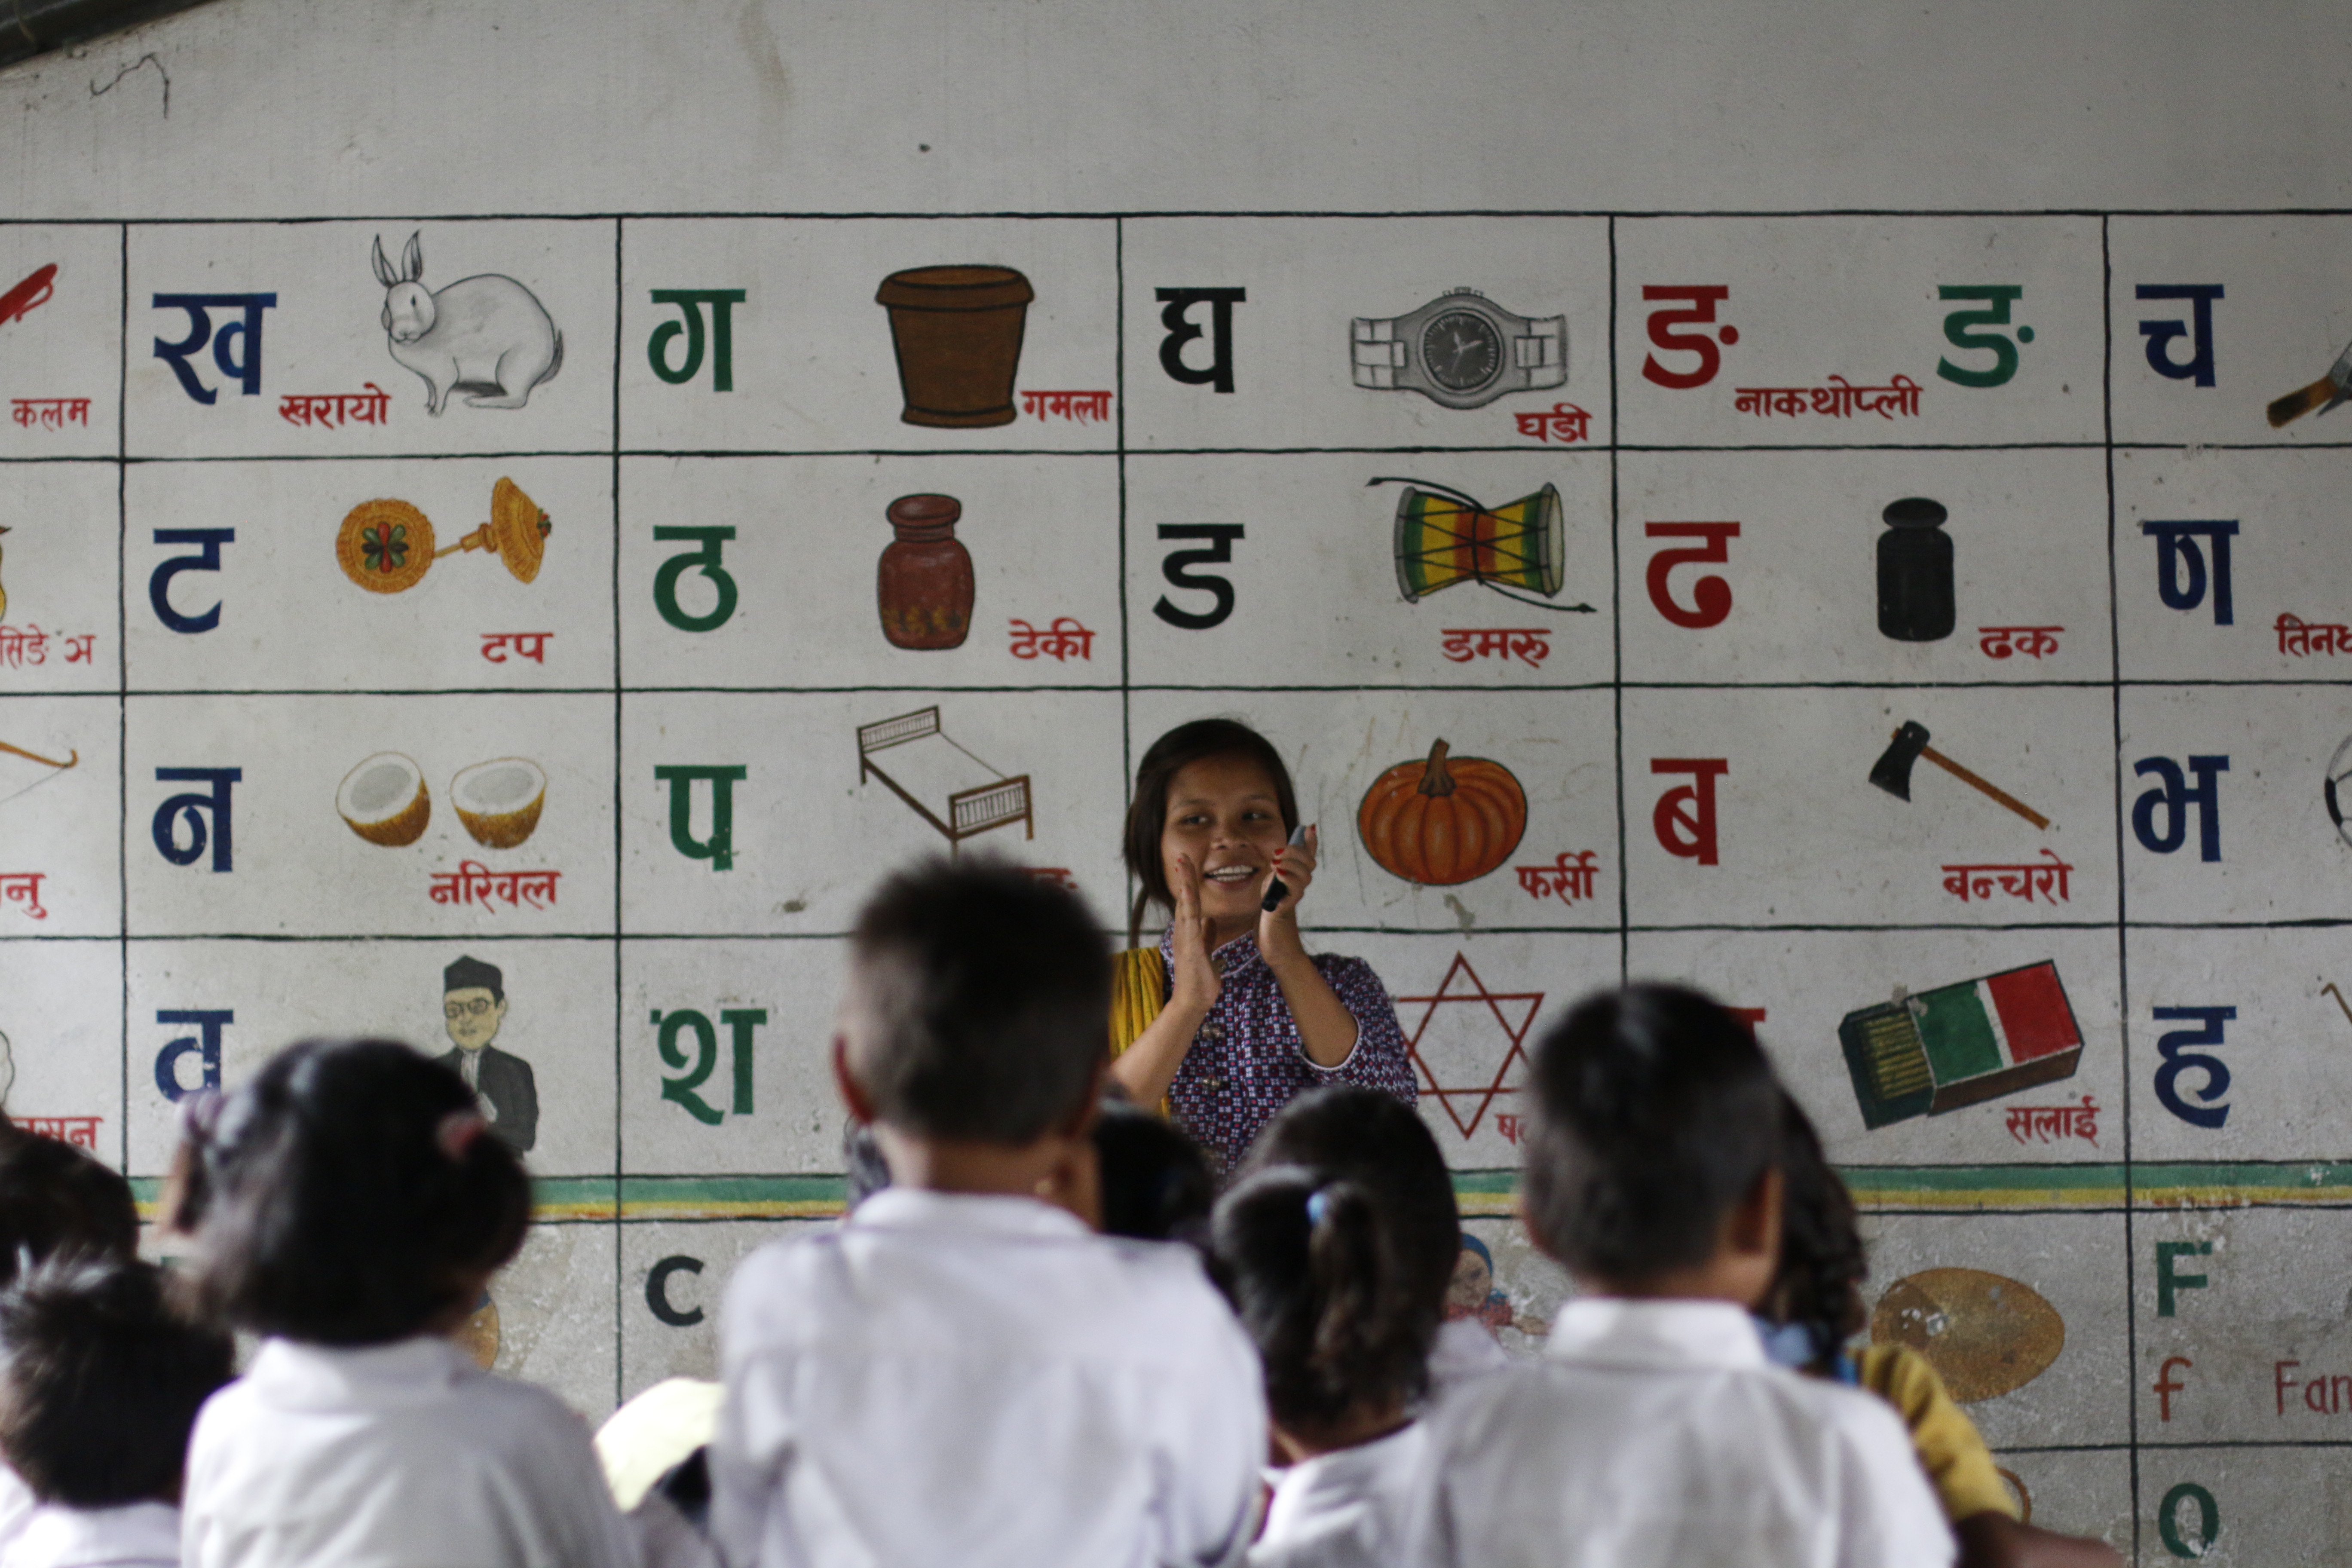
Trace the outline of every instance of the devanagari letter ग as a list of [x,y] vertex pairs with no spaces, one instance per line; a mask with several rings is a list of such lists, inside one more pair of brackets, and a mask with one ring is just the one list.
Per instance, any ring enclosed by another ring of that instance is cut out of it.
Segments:
[[1024,391],[1021,395],[1024,411],[1033,417],[1043,418],[1045,410],[1045,401],[1049,395],[1040,391]]

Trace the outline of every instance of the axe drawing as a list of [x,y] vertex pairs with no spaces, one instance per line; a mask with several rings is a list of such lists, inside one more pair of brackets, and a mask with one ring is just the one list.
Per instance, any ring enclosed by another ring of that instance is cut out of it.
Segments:
[[2323,377],[2305,387],[2273,401],[2267,407],[2267,419],[2273,428],[2281,427],[2315,408],[2321,416],[2346,401],[2352,393],[2352,346],[2347,346]]
[[1902,800],[1910,800],[1910,778],[1916,761],[1924,757],[2043,830],[2049,826],[2049,819],[1970,771],[1929,747],[1930,731],[1916,721],[1906,721],[1894,734],[1892,743],[1873,766],[1869,777],[1872,784]]

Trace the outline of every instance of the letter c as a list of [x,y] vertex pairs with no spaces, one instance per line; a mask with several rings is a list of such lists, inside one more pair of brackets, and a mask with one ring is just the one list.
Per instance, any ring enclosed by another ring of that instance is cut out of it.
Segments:
[[681,1310],[670,1301],[667,1292],[671,1277],[679,1272],[699,1275],[705,1268],[702,1260],[685,1255],[676,1255],[660,1259],[648,1270],[645,1292],[647,1307],[657,1321],[671,1327],[689,1327],[701,1323],[707,1315],[701,1307]]

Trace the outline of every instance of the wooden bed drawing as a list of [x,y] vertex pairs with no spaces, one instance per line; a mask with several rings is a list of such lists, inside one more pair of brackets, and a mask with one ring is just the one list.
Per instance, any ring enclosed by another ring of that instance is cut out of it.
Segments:
[[[883,783],[919,816],[950,840],[951,856],[963,839],[1017,822],[1024,826],[1024,837],[1034,839],[1030,776],[1008,776],[943,733],[937,705],[857,728],[861,786],[869,776]],[[935,812],[926,801],[943,801],[945,813]]]

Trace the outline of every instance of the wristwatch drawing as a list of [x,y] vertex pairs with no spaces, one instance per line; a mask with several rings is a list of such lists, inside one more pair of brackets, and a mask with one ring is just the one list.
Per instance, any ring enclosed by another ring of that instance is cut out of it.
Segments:
[[1418,391],[1444,406],[1476,408],[1511,392],[1563,385],[1568,378],[1568,346],[1565,316],[1530,320],[1500,308],[1475,289],[1454,289],[1402,316],[1388,319],[1354,318],[1351,331],[1353,384],[1370,389]]

